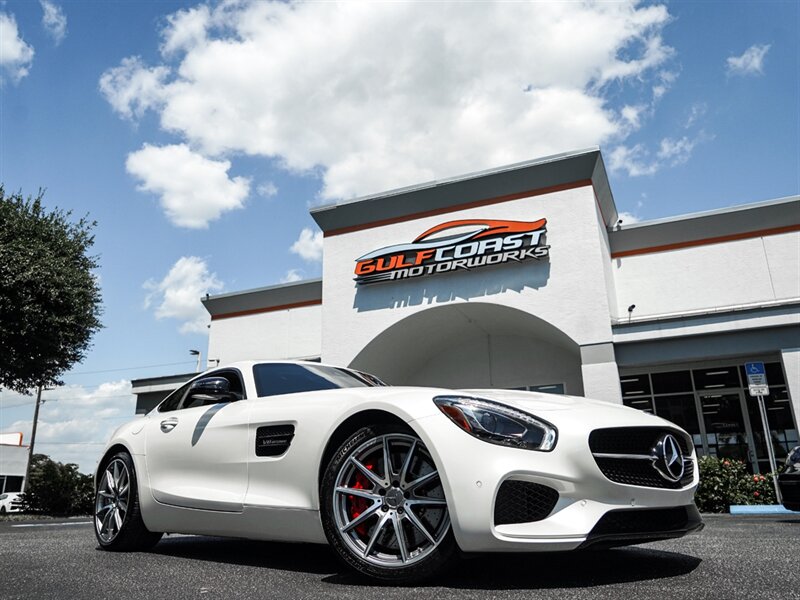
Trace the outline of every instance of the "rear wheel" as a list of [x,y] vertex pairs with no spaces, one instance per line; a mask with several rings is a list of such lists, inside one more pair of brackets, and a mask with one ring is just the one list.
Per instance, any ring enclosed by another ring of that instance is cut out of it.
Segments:
[[95,535],[102,549],[117,551],[132,551],[149,549],[159,541],[162,534],[149,531],[142,520],[139,503],[137,480],[132,459],[127,452],[120,452],[112,457],[105,466],[98,480],[95,498]]
[[439,573],[454,558],[456,549],[440,475],[428,450],[421,440],[411,432],[398,426],[374,426],[362,428],[352,435],[336,453],[326,469],[321,490],[323,524],[328,540],[341,559],[350,567],[369,577],[400,583],[417,582]]

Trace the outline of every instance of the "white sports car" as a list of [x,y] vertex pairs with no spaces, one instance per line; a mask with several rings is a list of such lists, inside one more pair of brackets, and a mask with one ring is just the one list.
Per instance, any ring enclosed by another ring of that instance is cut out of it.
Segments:
[[670,422],[633,409],[583,398],[504,390],[459,390],[387,386],[370,375],[317,362],[240,362],[203,373],[174,392],[146,416],[121,426],[113,435],[96,470],[95,533],[102,549],[140,551],[156,544],[164,532],[330,544],[341,559],[358,572],[385,581],[414,582],[437,573],[461,552],[573,550],[593,545],[624,545],[682,536],[703,526],[692,499],[699,479],[691,437]]

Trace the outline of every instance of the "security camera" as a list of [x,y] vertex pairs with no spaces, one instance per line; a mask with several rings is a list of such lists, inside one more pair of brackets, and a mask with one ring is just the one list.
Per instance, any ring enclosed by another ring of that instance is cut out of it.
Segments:
[[636,306],[635,304],[631,304],[627,309],[628,312],[630,313],[634,310]]

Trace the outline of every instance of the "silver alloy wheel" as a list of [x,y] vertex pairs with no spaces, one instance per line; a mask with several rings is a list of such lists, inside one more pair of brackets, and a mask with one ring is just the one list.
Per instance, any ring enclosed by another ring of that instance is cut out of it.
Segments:
[[130,474],[127,466],[120,458],[115,458],[107,466],[98,484],[95,511],[95,525],[98,536],[103,542],[110,543],[119,535],[128,510],[131,495],[130,482]]
[[338,472],[333,493],[334,520],[340,536],[355,555],[372,564],[387,568],[400,568],[419,562],[435,550],[449,530],[450,522],[440,477],[428,450],[420,440],[410,435],[392,433],[371,438],[351,453]]

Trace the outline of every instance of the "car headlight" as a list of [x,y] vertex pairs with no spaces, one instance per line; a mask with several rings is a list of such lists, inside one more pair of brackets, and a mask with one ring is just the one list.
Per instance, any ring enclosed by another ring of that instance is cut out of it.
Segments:
[[554,426],[529,414],[506,405],[484,399],[465,396],[446,395],[434,397],[433,401],[446,416],[461,429],[475,437],[490,443],[517,448],[542,451],[551,451],[555,446],[558,432]]

